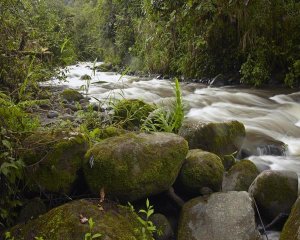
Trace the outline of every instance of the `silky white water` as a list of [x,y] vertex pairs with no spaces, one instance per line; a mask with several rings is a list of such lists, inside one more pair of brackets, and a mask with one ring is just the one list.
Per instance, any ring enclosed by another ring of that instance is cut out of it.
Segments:
[[[257,164],[263,164],[268,166],[272,169],[282,169],[296,171],[300,176],[300,92],[285,94],[276,94],[276,90],[237,89],[228,87],[218,88],[208,88],[201,84],[191,83],[182,83],[181,86],[186,112],[186,119],[193,121],[211,121],[215,122],[233,120],[237,120],[243,122],[246,128],[247,135],[269,137],[287,144],[287,151],[285,156],[260,155],[265,152],[260,152],[248,158]],[[65,82],[60,82],[55,79],[51,81],[51,84],[56,84],[65,85],[72,88],[79,89],[88,82],[79,79],[81,76],[86,74],[91,76],[90,86],[87,92],[93,101],[99,100],[108,102],[111,98],[119,98],[142,99],[147,102],[156,103],[168,102],[174,96],[173,85],[170,80],[164,80],[134,77],[113,73],[95,72],[95,76],[91,68],[93,63],[81,63],[67,68],[67,77]],[[257,141],[254,136],[253,141]]]

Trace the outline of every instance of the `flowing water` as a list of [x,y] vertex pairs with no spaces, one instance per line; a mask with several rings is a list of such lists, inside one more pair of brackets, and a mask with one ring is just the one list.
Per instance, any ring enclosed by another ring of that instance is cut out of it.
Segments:
[[[248,157],[261,168],[282,169],[296,171],[300,176],[300,92],[279,94],[280,90],[266,90],[248,89],[228,87],[217,88],[207,87],[201,84],[193,83],[181,83],[183,97],[186,109],[186,118],[191,121],[211,121],[215,122],[233,120],[237,120],[243,122],[246,128],[247,134],[247,140],[246,144],[251,150],[252,156]],[[88,92],[94,102],[97,99],[108,102],[112,98],[119,98],[142,99],[147,102],[152,103],[167,103],[174,95],[172,83],[168,80],[164,80],[134,77],[112,73],[96,72],[94,76],[92,69],[92,63],[81,63],[77,65],[68,67],[67,78],[67,82],[59,84],[64,84],[72,88],[79,89],[82,85],[86,85],[86,81],[80,80],[81,75],[89,74],[92,78]],[[287,145],[286,151],[281,151],[276,147],[284,145],[283,143]],[[53,80],[53,83],[58,83],[58,80]]]

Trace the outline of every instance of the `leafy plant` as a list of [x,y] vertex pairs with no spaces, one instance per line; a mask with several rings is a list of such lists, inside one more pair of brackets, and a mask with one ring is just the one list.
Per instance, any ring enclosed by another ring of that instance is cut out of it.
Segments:
[[175,86],[174,90],[175,94],[175,100],[171,107],[172,108],[161,107],[155,110],[151,113],[149,115],[145,120],[142,125],[141,129],[147,131],[156,131],[173,132],[177,133],[182,124],[184,117],[184,110],[180,86],[178,79],[176,77],[175,82]]
[[[137,216],[137,220],[141,223],[142,227],[139,229],[134,229],[138,232],[142,234],[142,239],[145,240],[150,239],[147,237],[147,233],[149,233],[152,235],[158,231],[156,227],[150,219],[150,218],[154,213],[154,209],[152,205],[151,206],[149,200],[147,197],[146,204],[146,209],[141,209],[137,212],[144,216],[142,217],[141,218],[138,214]],[[135,212],[135,210],[132,204],[128,203],[129,206],[132,212]]]
[[89,232],[86,233],[84,239],[85,240],[99,239],[102,235],[103,234],[97,233],[93,234],[93,232],[92,234],[95,223],[92,218],[89,218],[88,222],[89,226]]

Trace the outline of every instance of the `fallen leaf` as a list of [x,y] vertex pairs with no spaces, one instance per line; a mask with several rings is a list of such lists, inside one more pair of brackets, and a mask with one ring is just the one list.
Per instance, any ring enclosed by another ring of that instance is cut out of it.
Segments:
[[83,225],[84,224],[88,222],[88,218],[84,217],[81,213],[79,217],[80,217],[80,221]]

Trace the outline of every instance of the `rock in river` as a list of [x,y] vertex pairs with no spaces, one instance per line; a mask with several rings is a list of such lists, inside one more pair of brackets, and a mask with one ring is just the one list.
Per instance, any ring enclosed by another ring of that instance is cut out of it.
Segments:
[[275,218],[280,214],[289,214],[292,207],[297,198],[298,194],[298,177],[296,173],[291,171],[284,171],[266,170],[257,176],[257,177],[250,187],[249,190],[250,195],[254,197],[259,209],[263,215],[271,220]]
[[220,156],[229,155],[237,151],[239,151],[243,143],[246,134],[244,125],[237,121],[229,121],[231,122],[213,123],[197,123],[187,122],[183,124],[179,131],[179,135],[183,137],[188,141],[190,149],[200,149],[214,153]]
[[178,232],[178,236],[177,240],[254,240],[260,240],[260,235],[256,229],[254,209],[253,208],[251,199],[247,192],[228,192],[226,193],[215,193],[209,196],[208,198],[202,197],[195,198],[186,203],[183,207],[179,221]]
[[86,162],[84,166],[84,171],[87,182],[93,193],[98,194],[101,188],[104,187],[106,192],[110,195],[124,201],[132,201],[168,190],[172,185],[177,177],[184,160],[188,151],[188,147],[187,143],[182,137],[169,133],[141,133],[137,134],[133,133],[129,133],[119,136],[108,138],[100,142],[90,149],[86,155]]
[[181,169],[178,180],[179,184],[181,185],[183,189],[192,194],[196,194],[196,196],[199,196],[202,188],[209,188],[215,191],[219,191],[221,187],[222,183],[223,176],[224,170],[221,159],[217,155],[198,149],[194,149],[189,151],[186,159]]

